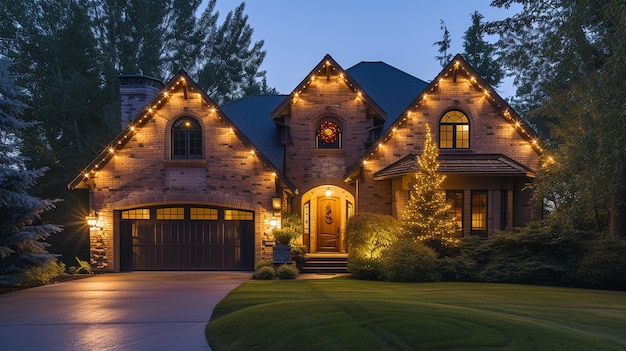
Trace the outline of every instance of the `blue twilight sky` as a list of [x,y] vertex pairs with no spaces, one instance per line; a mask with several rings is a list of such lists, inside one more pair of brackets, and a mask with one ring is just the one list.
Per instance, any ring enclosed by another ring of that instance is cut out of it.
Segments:
[[[462,52],[463,35],[471,24],[470,14],[477,10],[484,16],[484,21],[503,19],[516,13],[520,8],[501,9],[488,6],[492,0],[439,0],[435,1],[415,0],[246,0],[245,12],[248,16],[248,22],[254,30],[253,41],[265,40],[264,48],[267,52],[262,68],[267,71],[268,84],[284,94],[289,94],[328,52],[344,70],[362,61],[382,61],[428,82],[440,72],[441,67],[435,58],[438,48],[432,44],[443,39],[443,32],[440,28],[440,19],[444,20],[451,36],[452,55]],[[216,8],[220,13],[220,23],[228,12],[240,4],[242,0],[218,0]],[[509,78],[497,91],[505,98],[515,94]]]

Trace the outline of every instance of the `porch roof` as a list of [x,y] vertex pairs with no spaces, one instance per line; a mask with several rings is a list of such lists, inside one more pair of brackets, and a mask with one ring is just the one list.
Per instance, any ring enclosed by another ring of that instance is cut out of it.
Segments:
[[[534,178],[535,172],[506,156],[501,154],[439,154],[439,172],[444,174],[465,175],[490,176],[518,176]],[[384,180],[402,177],[402,176],[416,173],[420,170],[417,161],[417,154],[410,154],[373,174],[373,180]]]

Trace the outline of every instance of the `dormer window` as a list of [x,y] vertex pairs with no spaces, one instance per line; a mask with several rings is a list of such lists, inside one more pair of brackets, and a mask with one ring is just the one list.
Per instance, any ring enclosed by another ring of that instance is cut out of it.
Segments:
[[341,128],[337,123],[332,120],[328,119],[323,119],[319,125],[316,131],[316,149],[341,149],[342,145],[342,132]]
[[444,114],[440,121],[440,136],[439,145],[440,149],[469,149],[470,143],[470,130],[469,119],[463,112],[456,110],[451,110]]
[[188,117],[183,117],[174,122],[171,131],[171,155],[172,159],[202,159],[202,130],[200,125],[194,118]]

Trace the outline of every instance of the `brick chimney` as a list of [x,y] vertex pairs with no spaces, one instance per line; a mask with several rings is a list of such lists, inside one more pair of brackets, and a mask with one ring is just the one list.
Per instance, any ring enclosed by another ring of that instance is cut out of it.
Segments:
[[152,77],[141,75],[119,75],[120,85],[121,107],[121,127],[124,128],[136,115],[142,109],[161,91],[164,85],[160,80]]

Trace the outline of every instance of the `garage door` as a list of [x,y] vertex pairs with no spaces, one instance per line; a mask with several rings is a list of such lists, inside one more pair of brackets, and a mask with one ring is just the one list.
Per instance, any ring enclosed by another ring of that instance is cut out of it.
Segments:
[[158,207],[142,208],[120,211],[118,215],[120,226],[120,261],[122,271],[141,270],[253,270],[254,258],[254,212],[231,209],[190,205],[185,206],[177,205]]

